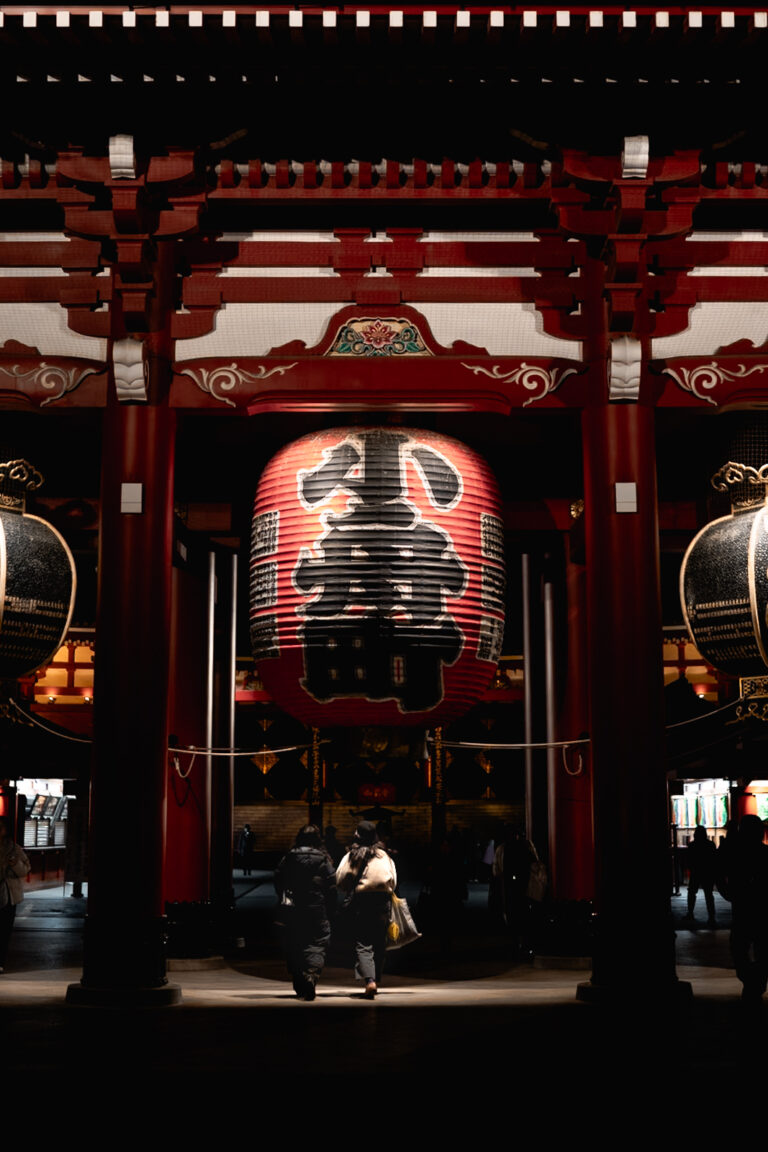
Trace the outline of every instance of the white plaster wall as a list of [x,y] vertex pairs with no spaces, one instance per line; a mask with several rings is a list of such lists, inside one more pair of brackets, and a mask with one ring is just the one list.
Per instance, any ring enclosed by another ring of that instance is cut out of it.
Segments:
[[757,347],[768,341],[768,304],[755,302],[705,302],[697,304],[691,311],[689,326],[684,332],[652,341],[652,356],[656,359],[666,359],[678,356],[702,356],[714,354],[719,348],[742,339],[751,340]]
[[699,266],[692,268],[688,274],[690,276],[732,277],[739,276],[759,277],[768,275],[768,267],[759,267],[751,266]]
[[59,242],[70,242],[71,238],[62,233],[53,232],[0,231],[0,242],[15,242],[34,243]]
[[19,277],[62,277],[67,275],[64,269],[54,266],[32,266],[26,267],[0,266],[0,277],[6,278]]
[[55,302],[39,303],[0,303],[0,345],[8,340],[15,340],[27,345],[38,348],[41,354],[52,356],[72,356],[103,360],[107,354],[107,340],[83,335],[73,331],[68,327],[66,310]]
[[308,243],[329,242],[339,243],[333,232],[317,231],[275,231],[237,232],[224,232],[217,238],[222,241],[231,242],[235,241],[240,242],[244,241],[257,242],[304,242]]
[[176,341],[176,361],[208,357],[251,356],[263,356],[272,348],[296,339],[303,340],[309,348],[318,343],[331,317],[339,308],[324,302],[298,304],[250,303],[229,303],[216,314],[214,331],[204,336]]
[[[271,348],[299,338],[310,348],[320,341],[331,318],[340,308],[321,303],[245,303],[227,304],[217,313],[215,330],[205,336],[176,341],[176,360],[181,361],[207,357],[264,356]],[[560,339],[544,333],[542,318],[531,303],[418,303],[414,305],[427,318],[437,342],[447,345],[460,340],[486,348],[491,355],[556,356],[581,359],[581,342]],[[397,307],[386,307],[377,311],[396,314]]]
[[339,273],[329,266],[275,266],[253,265],[227,265],[219,274],[219,278],[250,277],[274,278],[297,277],[338,277]]
[[446,346],[459,339],[485,348],[490,355],[518,356],[554,356],[581,359],[581,343],[551,336],[543,331],[543,318],[532,303],[479,303],[475,302],[421,303],[415,305],[429,321],[435,339]]
[[737,232],[722,232],[694,231],[685,237],[686,241],[695,242],[726,242],[730,241],[753,242],[761,242],[768,239],[768,233],[753,230]]
[[537,277],[542,275],[532,267],[474,266],[468,265],[454,267],[440,266],[431,266],[418,273],[419,277],[427,278],[432,277],[459,277],[463,278],[486,277]]
[[439,242],[523,242],[540,243],[539,239],[532,233],[526,232],[484,232],[460,231],[454,232],[446,231],[424,233],[421,239],[432,243]]

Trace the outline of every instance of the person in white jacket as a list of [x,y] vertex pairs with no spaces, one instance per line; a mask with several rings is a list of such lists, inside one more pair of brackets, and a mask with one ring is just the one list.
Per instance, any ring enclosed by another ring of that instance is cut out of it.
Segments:
[[7,820],[0,817],[0,972],[4,971],[9,943],[16,913],[16,907],[23,899],[23,881],[30,871],[30,863],[23,849],[10,838]]
[[357,978],[365,983],[365,998],[374,999],[380,983],[384,959],[392,896],[397,883],[397,875],[394,863],[379,839],[376,827],[371,821],[360,821],[355,833],[354,845],[341,861],[336,873],[337,889],[348,896],[354,921],[356,963],[355,970]]

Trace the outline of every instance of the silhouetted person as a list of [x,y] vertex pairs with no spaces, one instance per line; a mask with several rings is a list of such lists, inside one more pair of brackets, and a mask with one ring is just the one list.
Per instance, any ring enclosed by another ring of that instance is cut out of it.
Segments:
[[4,971],[8,947],[15,918],[17,905],[23,900],[23,881],[30,871],[30,863],[22,847],[14,842],[9,834],[7,821],[0,817],[0,974]]
[[757,815],[744,815],[741,820],[735,842],[729,849],[727,855],[727,872],[720,879],[719,885],[721,893],[732,903],[732,921],[731,944],[736,973],[743,985],[742,1000],[759,1001],[766,989],[768,982],[768,849],[763,842],[766,827]]
[[314,825],[306,825],[300,829],[293,847],[281,861],[275,872],[275,886],[279,900],[285,895],[292,903],[284,906],[285,941],[287,964],[292,976],[294,990],[300,998],[308,1001],[315,1000],[315,988],[325,962],[326,951],[330,938],[330,916],[335,906],[335,873],[332,860],[323,844],[319,828]]
[[253,863],[253,856],[256,838],[249,823],[246,823],[240,833],[238,849],[244,876],[251,875]]
[[715,908],[713,890],[716,881],[717,865],[717,851],[715,845],[707,836],[706,829],[699,824],[695,829],[694,835],[687,848],[686,861],[689,873],[687,904],[687,916],[693,920],[697,894],[700,888],[704,893],[709,927],[715,927]]
[[465,874],[462,842],[445,836],[433,851],[427,880],[430,896],[429,905],[432,928],[439,938],[441,950],[445,955],[450,951],[452,940],[463,912],[463,902],[468,896]]
[[722,834],[716,850],[717,860],[717,872],[718,882],[720,877],[728,874],[728,862],[730,854],[737,842],[738,836],[738,821],[735,819],[730,819],[726,824],[723,834]]
[[500,882],[500,902],[507,931],[512,941],[513,955],[516,959],[529,960],[532,955],[531,941],[532,919],[531,901],[528,892],[532,865],[539,860],[534,847],[519,829],[507,825],[503,841],[496,850],[493,865],[493,874]]

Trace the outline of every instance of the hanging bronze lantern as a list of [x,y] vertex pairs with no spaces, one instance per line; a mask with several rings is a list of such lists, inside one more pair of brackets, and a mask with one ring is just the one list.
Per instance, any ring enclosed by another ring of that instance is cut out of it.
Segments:
[[402,428],[340,428],[305,437],[282,450],[264,470],[255,501],[251,554],[251,639],[260,678],[279,706],[312,726],[440,724],[466,711],[481,695],[495,671],[502,642],[505,586],[501,506],[495,482],[485,462],[463,444],[437,434]]
[[[735,509],[730,515],[713,521],[698,533],[687,550],[681,567],[680,589],[683,612],[692,640],[703,657],[717,669],[736,676],[764,675],[768,666],[768,505],[761,503]],[[713,477],[713,485],[721,492],[730,485],[750,483],[755,486],[767,483],[763,470],[730,462]]]
[[15,679],[33,672],[51,659],[62,643],[69,625],[74,604],[76,581],[74,560],[67,544],[53,526],[38,517],[25,513],[25,494],[39,487],[44,479],[26,460],[15,460],[0,464],[0,679]]

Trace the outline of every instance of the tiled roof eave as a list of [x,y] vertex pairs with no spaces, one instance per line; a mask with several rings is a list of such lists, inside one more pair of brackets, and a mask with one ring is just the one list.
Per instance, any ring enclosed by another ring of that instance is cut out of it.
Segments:
[[550,27],[564,34],[570,29],[600,31],[613,26],[624,34],[634,31],[659,33],[682,29],[693,32],[758,31],[768,28],[768,6],[710,6],[694,7],[637,5],[631,9],[616,5],[576,4],[565,6],[527,4],[468,6],[449,5],[363,4],[324,8],[311,5],[182,5],[160,6],[76,5],[0,5],[0,26],[17,26],[32,33],[36,29],[82,31],[88,29],[115,32],[119,29],[147,34],[182,25],[195,29],[211,30],[215,27],[233,30],[251,25],[263,29],[283,23],[296,34],[306,26],[317,25],[329,31],[348,24],[362,30],[383,22],[396,32],[407,26],[421,25],[425,32],[453,27],[460,36],[470,30],[485,29],[492,35]]

